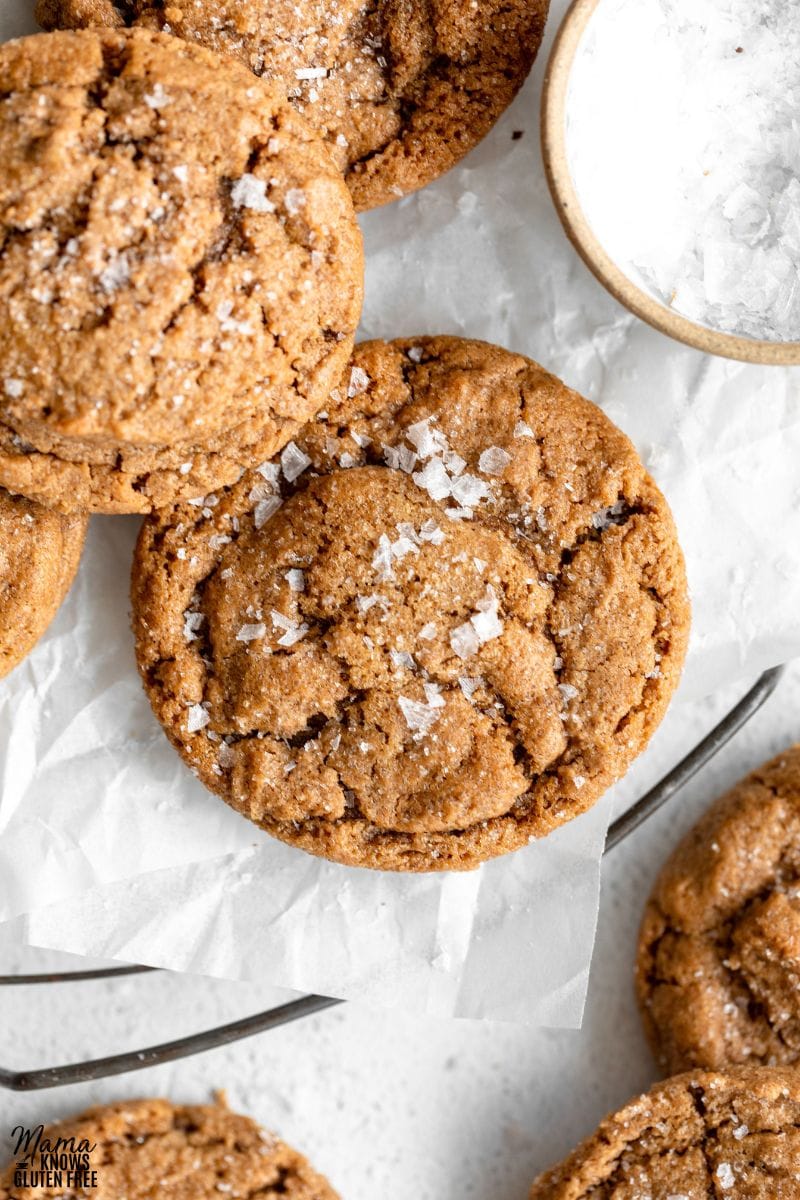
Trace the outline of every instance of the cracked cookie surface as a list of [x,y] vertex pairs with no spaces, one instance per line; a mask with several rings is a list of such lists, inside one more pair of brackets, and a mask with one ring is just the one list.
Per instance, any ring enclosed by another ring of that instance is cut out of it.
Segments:
[[489,131],[524,82],[541,42],[549,0],[481,0],[302,0],[300,4],[262,0],[193,0],[189,3],[154,0],[38,0],[37,17],[45,29],[133,25],[165,31],[237,57],[258,74],[281,79],[299,111],[321,131],[346,178],[358,209],[372,208],[424,185],[448,170]]
[[90,1169],[97,1172],[96,1187],[22,1187],[14,1185],[14,1163],[0,1177],[0,1200],[31,1200],[35,1197],[60,1197],[65,1200],[91,1195],[100,1200],[151,1200],[155,1195],[171,1200],[218,1200],[223,1195],[244,1200],[269,1200],[278,1196],[296,1200],[337,1200],[337,1194],[300,1154],[260,1128],[251,1119],[233,1113],[221,1106],[180,1106],[161,1099],[123,1102],[96,1108],[46,1129],[45,1137],[51,1140],[74,1138],[77,1145],[84,1139],[95,1148],[90,1153]]
[[64,510],[145,511],[237,479],[242,469],[276,452],[319,407],[346,365],[360,311],[362,286],[362,244],[348,193],[318,134],[293,110],[279,86],[257,79],[239,64],[161,33],[101,30],[40,35],[4,44],[0,56],[0,485]]
[[718,1068],[726,1064],[796,1064],[800,1058],[800,747],[794,746],[757,769],[717,801],[683,839],[664,866],[647,903],[640,931],[636,973],[637,993],[647,1036],[661,1067],[670,1072],[696,1066]]
[[87,525],[86,516],[60,514],[33,502],[0,489],[0,679],[8,674],[33,648],[52,620],[71,586],[80,561]]
[[138,663],[152,706],[171,740],[206,785],[270,833],[308,851],[350,864],[397,870],[467,869],[546,834],[592,805],[645,745],[677,684],[685,649],[689,618],[683,564],[669,510],[626,437],[596,408],[527,359],[488,345],[455,337],[363,344],[327,408],[282,453],[233,487],[151,517],[143,526],[135,555],[132,591]]
[[532,1186],[530,1200],[722,1200],[796,1200],[800,1183],[800,1079],[794,1071],[754,1067],[679,1075],[661,1083],[604,1120],[590,1137],[559,1165],[539,1177]]

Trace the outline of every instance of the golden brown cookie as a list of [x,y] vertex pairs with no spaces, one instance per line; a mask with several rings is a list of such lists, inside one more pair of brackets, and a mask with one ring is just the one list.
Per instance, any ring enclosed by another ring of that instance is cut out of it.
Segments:
[[45,508],[25,498],[14,496],[0,488],[0,679],[8,674],[32,649],[49,625],[70,588],[79,564],[87,526],[87,517],[80,515],[64,515]]
[[236,56],[258,74],[283,80],[295,105],[323,134],[348,181],[357,209],[372,208],[421,187],[449,169],[489,131],[524,82],[541,42],[549,0],[376,0],[303,0],[299,3],[282,0],[193,0],[185,4],[158,0],[38,0],[37,18],[46,29],[134,25],[158,29]]
[[792,1065],[800,1061],[800,747],[795,746],[753,772],[713,805],[676,848],[662,870],[646,906],[639,937],[636,977],[638,998],[646,1032],[660,1066],[669,1072],[698,1066],[718,1069],[727,1064]]
[[529,1200],[724,1200],[796,1200],[800,1193],[800,1076],[794,1071],[764,1068],[732,1069],[723,1073],[701,1072],[677,1076],[658,1085],[601,1122],[596,1132],[559,1165],[539,1177],[532,1186]]
[[[60,1185],[38,1187],[15,1184],[16,1164],[24,1158],[24,1147],[0,1178],[0,1200],[43,1200],[48,1197],[70,1200],[88,1196],[96,1200],[218,1200],[222,1197],[268,1200],[282,1196],[292,1200],[337,1200],[337,1194],[301,1155],[258,1127],[252,1119],[232,1113],[222,1106],[176,1106],[163,1099],[122,1102],[89,1110],[82,1115],[47,1128],[43,1136],[52,1144],[58,1139],[73,1139],[75,1148],[89,1143],[87,1171],[96,1173],[71,1187],[63,1177]],[[44,1169],[49,1163],[34,1155],[29,1170]],[[78,1169],[84,1170],[85,1152],[76,1148]]]
[[528,359],[483,343],[444,337],[362,345],[327,410],[275,459],[230,488],[153,516],[143,527],[135,555],[132,592],[138,663],[151,703],[170,739],[203,782],[241,812],[284,841],[344,863],[393,870],[467,869],[546,834],[591,806],[645,745],[678,683],[689,622],[683,563],[669,510],[626,437],[597,409]]
[[65,510],[145,511],[238,479],[242,469],[277,451],[319,407],[347,362],[360,310],[362,282],[361,243],[349,195],[318,134],[291,108],[280,86],[256,79],[238,63],[159,33],[102,30],[34,36],[0,46],[0,485]]

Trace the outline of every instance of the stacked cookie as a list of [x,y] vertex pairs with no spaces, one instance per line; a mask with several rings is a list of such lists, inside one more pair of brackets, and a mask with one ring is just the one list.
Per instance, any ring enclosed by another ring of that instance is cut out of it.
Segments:
[[162,0],[38,0],[37,17],[45,29],[138,28],[163,31],[238,59],[260,77],[281,80],[295,108],[320,132],[339,168],[343,171],[358,209],[372,208],[425,185],[450,168],[487,133],[515,95],[530,70],[542,38],[549,0],[483,0],[479,3],[439,0],[433,6],[421,0],[301,0],[297,3],[286,0],[194,0],[190,3],[166,3]]
[[319,408],[347,362],[362,300],[361,246],[349,194],[317,135],[295,112],[280,89],[254,77],[240,65],[164,35],[102,31],[52,34],[9,43],[0,50],[0,78],[4,100],[2,224],[7,236],[0,262],[0,357],[4,379],[0,418],[0,484],[65,511],[140,512],[236,480],[244,467],[273,454]]
[[349,195],[318,134],[293,110],[279,87],[256,79],[240,65],[161,34],[100,31],[52,34],[5,44],[0,51],[2,178],[0,185],[0,485],[28,502],[2,495],[2,668],[7,669],[26,653],[57,606],[74,574],[87,512],[140,512],[238,479],[242,471],[279,449],[323,403],[349,357],[362,299],[362,245]]

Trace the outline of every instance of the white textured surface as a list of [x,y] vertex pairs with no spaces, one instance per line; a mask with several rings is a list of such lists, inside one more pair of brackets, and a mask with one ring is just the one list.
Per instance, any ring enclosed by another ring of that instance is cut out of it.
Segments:
[[[32,1096],[0,1095],[0,1134],[7,1134],[14,1124],[52,1118],[103,1100],[155,1093],[196,1101],[206,1100],[213,1087],[228,1087],[231,1105],[252,1114],[309,1153],[338,1186],[345,1200],[526,1200],[530,1178],[590,1131],[604,1113],[653,1080],[653,1070],[638,1024],[631,982],[636,925],[653,876],[669,849],[707,803],[749,769],[797,738],[800,707],[800,667],[795,667],[768,705],[681,797],[613,853],[605,865],[599,931],[583,1031],[536,1031],[501,1024],[425,1020],[402,1013],[380,1013],[352,1005],[198,1058],[105,1082]],[[2,992],[2,1065],[27,1068],[139,1046],[261,1010],[275,995],[254,984],[162,976],[112,984],[75,984],[61,990]],[[85,964],[64,956],[21,951],[9,943],[18,931],[11,927],[0,938],[0,970]],[[675,746],[696,740],[701,726],[697,713],[673,734]],[[733,697],[720,697],[706,708],[703,724],[709,723]]]

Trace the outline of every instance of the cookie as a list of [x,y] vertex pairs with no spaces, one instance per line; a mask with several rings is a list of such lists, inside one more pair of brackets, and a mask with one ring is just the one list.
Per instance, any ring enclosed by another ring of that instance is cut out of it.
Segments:
[[283,80],[297,109],[321,131],[346,178],[358,209],[372,208],[421,187],[449,169],[486,135],[518,91],[530,70],[543,35],[549,0],[438,0],[433,4],[418,0],[303,0],[299,3],[265,0],[193,0],[189,3],[166,3],[162,0],[38,0],[37,17],[46,29],[133,25],[168,31],[178,36],[234,55],[258,74]]
[[[97,1200],[151,1200],[156,1196],[167,1200],[220,1200],[221,1196],[267,1200],[284,1196],[291,1200],[337,1200],[337,1194],[300,1154],[260,1129],[251,1119],[231,1113],[222,1106],[176,1106],[163,1099],[124,1102],[91,1109],[79,1116],[47,1128],[43,1137],[53,1145],[57,1139],[73,1139],[80,1168],[97,1174],[84,1185],[75,1180],[37,1187],[15,1182],[16,1166],[25,1156],[24,1146],[0,1178],[0,1200],[43,1200],[47,1197],[75,1200],[88,1195]],[[28,1171],[47,1168],[40,1156],[33,1154]],[[79,1146],[87,1144],[93,1148],[86,1154]]]
[[800,1157],[800,1077],[791,1070],[753,1068],[732,1069],[724,1073],[702,1072],[680,1075],[660,1084],[603,1121],[596,1132],[559,1165],[539,1177],[532,1186],[529,1200],[652,1200],[723,1200],[797,1200]]
[[0,485],[63,510],[143,512],[236,480],[244,467],[276,452],[320,406],[347,363],[362,298],[362,246],[349,195],[318,134],[292,109],[279,86],[258,80],[239,64],[160,33],[103,30],[40,35],[4,44],[0,54]]
[[25,658],[48,627],[70,588],[79,564],[87,526],[87,517],[79,515],[64,515],[45,508],[25,498],[12,495],[0,488],[0,679],[6,675]]
[[364,344],[324,413],[275,459],[234,486],[148,518],[138,540],[131,583],[138,664],[151,704],[170,739],[206,786],[274,837],[345,864],[414,871],[468,868],[539,838],[590,807],[644,746],[666,708],[681,671],[689,620],[683,562],[668,507],[625,436],[595,407],[526,358],[480,342],[445,337]]
[[645,909],[639,939],[636,975],[637,993],[647,1036],[660,1065],[668,1072],[696,1067],[720,1068],[727,1064],[793,1065],[800,1061],[800,747],[795,746],[753,772],[713,805],[676,848],[659,875]]

